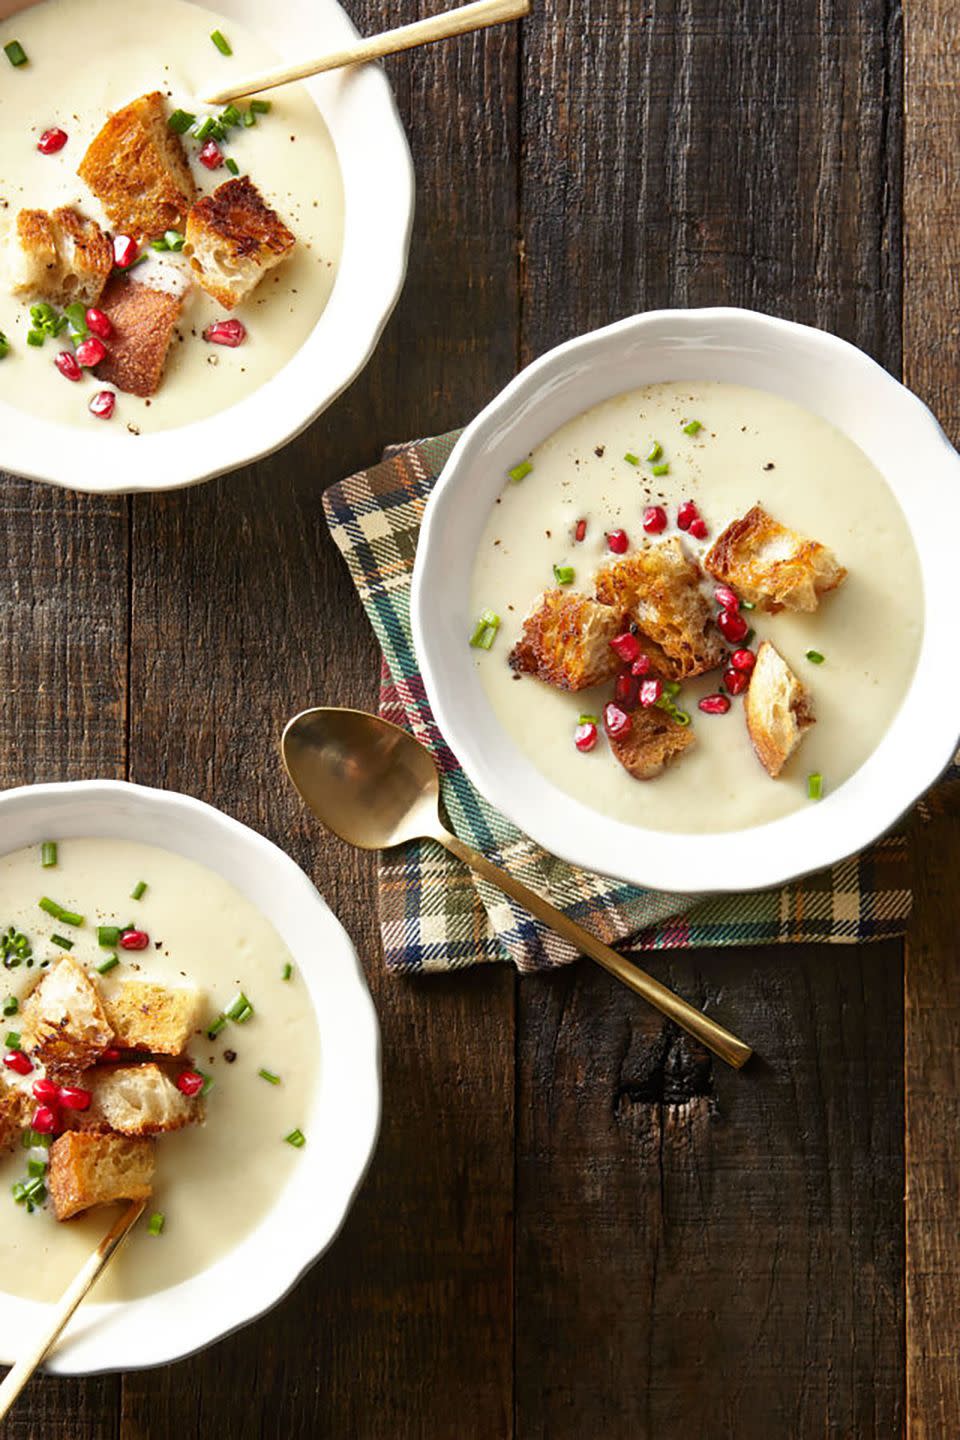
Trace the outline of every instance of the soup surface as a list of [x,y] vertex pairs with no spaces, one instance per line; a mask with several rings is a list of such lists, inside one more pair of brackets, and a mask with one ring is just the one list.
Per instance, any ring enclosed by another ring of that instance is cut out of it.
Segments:
[[[64,955],[49,938],[59,931],[75,942],[70,955],[92,972],[107,953],[98,946],[97,925],[133,923],[150,934],[150,946],[142,952],[118,951],[122,963],[105,977],[92,976],[107,995],[125,979],[148,979],[171,986],[193,985],[204,994],[203,1023],[190,1050],[193,1063],[214,1081],[205,1099],[206,1122],[157,1138],[154,1192],[146,1211],[166,1216],[162,1235],[149,1235],[145,1216],[97,1286],[100,1301],[139,1297],[196,1275],[238,1244],[267,1213],[299,1161],[300,1152],[283,1139],[296,1128],[304,1129],[318,1075],[318,1031],[311,1003],[296,970],[283,979],[290,956],[270,922],[226,880],[203,866],[156,847],[93,837],[59,842],[57,867],[41,869],[39,848],[32,847],[0,857],[0,924],[20,929],[32,942],[34,966],[0,970],[0,999],[25,996],[37,980],[39,966]],[[46,1301],[57,1297],[107,1229],[112,1210],[100,1209],[59,1224],[46,1205],[30,1214],[10,1197],[12,1184],[26,1177],[28,1152],[21,1150],[0,1158],[0,1291]],[[212,1042],[205,1031],[240,991],[250,999],[255,1014],[243,1024],[228,1023]],[[43,895],[85,917],[81,927],[67,927],[38,908]],[[148,883],[141,900],[133,901],[131,893],[140,880]],[[279,1076],[279,1085],[263,1080],[261,1068]],[[17,1027],[16,1016],[3,1020],[5,1030]]]
[[[286,86],[269,93],[270,111],[250,127],[232,126],[222,148],[297,236],[297,248],[231,314],[246,325],[248,339],[236,349],[203,341],[202,330],[227,312],[196,285],[188,295],[158,393],[148,400],[119,393],[115,418],[109,425],[90,416],[86,407],[100,385],[88,375],[81,384],[68,382],[54,368],[53,357],[66,343],[49,338],[41,349],[28,346],[29,304],[10,296],[5,274],[0,273],[0,328],[12,346],[0,365],[0,402],[65,423],[99,426],[105,434],[123,437],[183,425],[234,405],[278,372],[302,345],[324,310],[334,284],[343,233],[343,189],[333,144],[318,110],[302,86]],[[111,229],[99,203],[76,174],[84,152],[111,113],[139,96],[160,89],[170,104],[201,117],[224,109],[202,105],[199,97],[278,60],[268,43],[234,21],[182,0],[46,0],[0,24],[0,44],[19,39],[29,63],[14,69],[0,56],[0,252],[20,209],[70,205]],[[183,139],[199,189],[205,194],[232,177],[224,166],[210,172],[196,159],[201,145],[188,134]],[[68,142],[60,152],[42,156],[36,148],[39,135],[55,125],[67,132]],[[209,38],[217,28],[226,36],[234,54],[222,57]],[[164,254],[164,263],[187,266],[182,256]]]
[[[856,445],[825,421],[774,394],[728,383],[667,383],[651,385],[610,399],[565,424],[531,454],[532,470],[518,483],[507,482],[492,511],[478,550],[472,585],[474,614],[491,608],[503,621],[491,649],[470,652],[496,717],[511,739],[552,783],[591,808],[635,825],[680,832],[724,831],[765,823],[808,804],[807,778],[820,772],[825,794],[848,779],[875,749],[901,703],[916,665],[923,623],[923,592],[918,559],[904,516],[883,477]],[[511,670],[507,658],[538,595],[555,584],[553,566],[574,567],[572,589],[591,595],[596,571],[611,560],[605,533],[622,527],[633,549],[645,542],[641,518],[646,505],[663,504],[670,520],[661,540],[676,535],[677,506],[694,499],[710,531],[703,543],[682,535],[686,552],[700,558],[727,525],[759,502],[781,523],[830,547],[849,574],[812,614],[750,612],[754,646],[769,638],[812,694],[817,720],[777,780],[770,779],[753,752],[738,698],[726,715],[704,715],[696,702],[719,688],[720,670],[687,682],[675,702],[690,714],[698,743],[653,781],[636,781],[615,759],[602,736],[594,752],[578,753],[573,738],[579,714],[601,715],[612,685],[571,694]],[[656,441],[669,473],[655,477],[649,461],[631,464],[623,456],[647,457]],[[588,523],[582,544],[573,538],[580,519]],[[683,432],[691,418],[703,424],[695,436]],[[825,657],[819,665],[806,657],[811,650]]]

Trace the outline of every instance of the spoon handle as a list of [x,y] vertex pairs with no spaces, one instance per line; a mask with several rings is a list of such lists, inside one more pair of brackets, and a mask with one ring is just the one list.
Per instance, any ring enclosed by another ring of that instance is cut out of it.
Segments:
[[492,863],[482,854],[446,830],[437,829],[433,837],[485,879],[498,887],[581,951],[594,960],[735,1069],[741,1068],[753,1053],[752,1049],[719,1024],[688,1003],[647,973],[623,957],[519,880]]

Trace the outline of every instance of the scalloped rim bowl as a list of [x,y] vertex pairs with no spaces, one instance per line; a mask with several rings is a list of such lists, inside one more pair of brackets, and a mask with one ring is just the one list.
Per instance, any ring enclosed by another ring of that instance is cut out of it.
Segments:
[[[540,844],[574,865],[650,888],[679,893],[719,893],[771,887],[837,862],[863,848],[892,825],[940,775],[957,748],[960,725],[960,673],[953,663],[956,623],[955,538],[960,532],[960,460],[926,406],[859,349],[827,333],[747,310],[720,308],[654,312],[635,316],[561,345],[528,367],[472,422],[458,442],[428,503],[418,545],[412,593],[412,634],[435,721],[483,797]],[[537,771],[498,724],[471,659],[471,581],[479,538],[508,469],[568,420],[606,398],[648,383],[669,380],[720,380],[773,391],[825,418],[860,446],[885,477],[901,505],[919,555],[924,583],[925,623],[917,669],[900,709],[877,749],[849,780],[818,803],[769,824],[722,834],[668,834],[609,819],[561,792]]]
[[[235,1247],[205,1271],[167,1289],[124,1303],[97,1304],[95,1296],[81,1306],[45,1368],[62,1375],[136,1369],[167,1363],[194,1352],[255,1319],[281,1299],[331,1243],[344,1220],[374,1151],[380,1116],[379,1032],[375,1012],[352,943],[300,867],[271,842],[210,806],[188,796],[111,780],[31,786],[0,793],[0,825],[5,853],[54,835],[62,839],[90,836],[142,839],[207,866],[236,886],[271,921],[291,953],[316,1013],[320,1052],[320,1078],[303,1128],[309,1139],[294,1174],[264,1219]],[[10,1363],[22,1352],[24,1338],[36,1332],[47,1305],[4,1294],[0,1276],[0,1364]]]
[[[302,81],[320,109],[335,145],[344,187],[344,233],[340,263],[330,301],[304,344],[280,372],[240,403],[203,420],[129,441],[127,436],[96,427],[57,424],[18,410],[0,400],[0,469],[67,488],[104,493],[128,493],[182,488],[233,470],[276,451],[302,431],[344,391],[366,365],[401,292],[406,270],[414,203],[414,176],[409,148],[387,79],[379,66],[366,65]],[[265,9],[254,0],[213,0],[215,10],[258,31],[268,12],[270,43],[285,59],[342,48],[356,40],[357,31],[335,0],[285,0]]]

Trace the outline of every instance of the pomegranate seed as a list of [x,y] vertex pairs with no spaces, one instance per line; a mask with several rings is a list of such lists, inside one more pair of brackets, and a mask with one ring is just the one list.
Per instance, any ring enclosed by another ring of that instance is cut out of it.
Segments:
[[705,713],[718,715],[728,713],[731,703],[728,697],[718,692],[704,697],[699,701],[699,709]]
[[71,352],[61,350],[55,358],[54,363],[59,372],[67,379],[75,382],[80,380],[82,376],[82,370],[75,357]]
[[631,716],[615,703],[611,702],[604,706],[603,717],[603,722],[607,733],[610,737],[615,738],[629,733],[632,726]]
[[37,1101],[43,1104],[55,1104],[59,1095],[59,1087],[55,1082],[47,1078],[42,1078],[35,1081],[32,1087],[33,1094]]
[[23,1075],[29,1074],[33,1070],[33,1066],[30,1060],[22,1051],[16,1050],[4,1054],[4,1065],[16,1074]]
[[185,1095],[189,1097],[196,1096],[204,1086],[204,1077],[197,1072],[188,1070],[182,1073],[176,1080],[177,1088]]
[[41,1134],[51,1134],[57,1126],[57,1117],[54,1111],[50,1106],[44,1104],[37,1107],[32,1120],[32,1129]]
[[75,358],[78,364],[85,368],[93,368],[103,360],[106,354],[106,349],[102,341],[97,336],[90,336],[77,347],[75,354]]
[[203,338],[211,343],[236,348],[244,342],[247,332],[241,321],[234,319],[217,321],[208,326],[203,333]]
[[576,748],[583,753],[587,753],[595,748],[598,738],[598,730],[596,725],[590,721],[577,725],[574,737]]
[[730,658],[731,666],[736,670],[744,672],[749,674],[753,669],[756,663],[756,657],[753,651],[749,649],[738,649],[733,652]]
[[113,245],[115,266],[120,269],[128,269],[137,257],[139,252],[139,248],[136,241],[129,235],[121,234],[114,237]]
[[132,950],[137,951],[145,949],[149,943],[149,937],[146,932],[136,929],[130,929],[122,932],[119,938],[119,945],[126,950]]
[[655,677],[643,681],[640,687],[640,703],[645,709],[653,706],[661,698],[663,691],[662,681]]
[[93,396],[88,407],[91,413],[99,418],[108,419],[112,417],[116,404],[116,396],[114,392],[104,389]]
[[614,687],[614,697],[616,704],[625,710],[632,711],[637,707],[640,687],[640,681],[631,674],[628,669],[617,676]]
[[663,506],[650,506],[643,511],[643,530],[649,534],[660,534],[667,526],[667,516]]
[[738,611],[740,607],[740,600],[730,587],[720,584],[714,589],[714,598],[722,609]]
[[744,692],[749,684],[749,674],[731,667],[724,672],[723,683],[728,693],[735,696]]
[[677,523],[680,529],[686,531],[690,529],[693,522],[699,518],[699,512],[695,503],[691,501],[682,503],[678,510]]
[[698,516],[693,519],[689,526],[689,531],[690,535],[699,540],[703,540],[707,538],[709,532],[705,522]]
[[112,1047],[103,1051],[101,1057],[101,1061],[105,1063],[113,1063],[119,1061],[121,1057],[121,1051],[117,1048]]
[[749,626],[741,614],[732,610],[722,610],[716,620],[717,625],[723,635],[730,643],[735,644],[744,639],[748,632]]
[[623,529],[618,529],[608,533],[607,538],[608,547],[613,553],[622,554],[628,549],[629,543],[627,535]]
[[631,670],[632,674],[639,677],[649,674],[652,662],[647,655],[642,654],[632,663]]
[[59,1089],[59,1101],[63,1108],[78,1111],[86,1110],[90,1105],[92,1097],[91,1092],[80,1087],[66,1086]]
[[104,339],[109,338],[113,332],[113,325],[106,313],[98,308],[92,307],[86,310],[85,317],[87,328],[92,334]]
[[52,127],[42,133],[37,144],[37,149],[43,154],[48,155],[56,153],[63,149],[69,139],[67,133],[59,127]]
[[210,170],[218,169],[224,162],[224,156],[218,144],[213,140],[208,140],[199,151],[198,158],[203,165]]
[[587,523],[585,519],[579,519],[576,525],[574,537],[576,542],[580,543],[585,539],[587,527]]
[[638,658],[642,652],[642,647],[636,635],[628,631],[622,633],[615,637],[609,642],[611,647],[623,662],[629,664]]

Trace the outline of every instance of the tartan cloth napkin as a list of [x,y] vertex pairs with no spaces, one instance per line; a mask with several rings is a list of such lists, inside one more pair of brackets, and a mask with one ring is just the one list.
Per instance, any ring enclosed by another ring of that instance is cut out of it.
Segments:
[[[435,725],[410,637],[409,596],[419,529],[427,498],[458,437],[456,432],[391,449],[380,463],[333,486],[324,494],[325,515],[332,535],[344,558],[383,651],[380,714],[410,731],[431,749],[440,770],[443,802],[454,832],[627,955],[652,949],[818,941],[856,943],[899,935],[904,931],[912,906],[910,854],[906,832],[899,830],[884,837],[860,855],[780,889],[717,897],[651,892],[574,868],[544,851],[486,803],[471,784]],[[380,918],[387,968],[399,972],[428,972],[511,958],[522,972],[552,968],[577,958],[569,945],[431,841],[384,853],[379,866]]]

